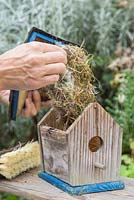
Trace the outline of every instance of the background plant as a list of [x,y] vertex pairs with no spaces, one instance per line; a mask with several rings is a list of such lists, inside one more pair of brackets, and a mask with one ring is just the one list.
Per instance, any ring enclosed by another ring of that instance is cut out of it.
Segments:
[[113,115],[116,120],[121,126],[123,128],[124,134],[123,146],[124,151],[131,151],[131,155],[133,156],[133,148],[132,143],[134,140],[134,108],[133,110],[134,102],[134,71],[125,71],[121,73],[123,73],[123,77],[116,93],[113,99],[113,103],[109,100],[107,100],[109,106],[108,108],[109,112]]

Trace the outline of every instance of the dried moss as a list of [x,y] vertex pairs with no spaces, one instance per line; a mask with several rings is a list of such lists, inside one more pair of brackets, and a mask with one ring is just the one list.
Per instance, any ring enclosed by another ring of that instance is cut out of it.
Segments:
[[68,45],[65,48],[68,58],[67,70],[65,74],[61,76],[59,81],[53,86],[45,88],[40,89],[41,96],[46,96],[46,92],[48,96],[51,100],[52,100],[54,105],[62,112],[62,116],[64,112],[65,122],[66,124],[65,129],[71,124],[75,121],[75,120],[82,112],[86,106],[90,103],[95,101],[95,92],[93,84],[95,78],[91,69],[89,66],[89,62],[92,58],[92,56],[87,54],[82,47]]

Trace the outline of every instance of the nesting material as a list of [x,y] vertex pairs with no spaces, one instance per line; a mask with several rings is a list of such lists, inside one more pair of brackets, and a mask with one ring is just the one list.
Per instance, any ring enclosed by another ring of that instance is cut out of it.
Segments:
[[30,142],[32,143],[28,143],[24,146],[12,151],[1,155],[0,158],[0,174],[7,178],[7,179],[11,179],[15,177],[21,173],[29,169],[39,166],[41,161],[40,160],[40,151],[38,142]]
[[90,103],[95,101],[95,90],[93,84],[95,78],[89,64],[92,58],[93,57],[85,52],[85,51],[82,47],[67,45],[67,46],[63,48],[66,50],[68,59],[67,69],[66,73],[62,76],[60,77],[60,81],[53,86],[48,86],[47,88],[43,88],[39,90],[41,97],[46,96],[47,93],[48,98],[52,100],[55,107],[60,111],[63,118],[64,118],[65,124],[66,124],[65,129],[69,127],[69,125],[73,123],[77,117],[81,114],[85,107]]

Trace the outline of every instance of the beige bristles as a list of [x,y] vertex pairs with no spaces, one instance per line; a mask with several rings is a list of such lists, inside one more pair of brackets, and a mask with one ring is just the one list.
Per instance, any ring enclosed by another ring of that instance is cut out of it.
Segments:
[[39,166],[41,161],[40,160],[40,153],[39,146],[38,142],[31,142],[22,147],[18,148],[18,149],[8,153],[6,153],[0,156],[0,174],[4,176],[8,179],[10,179],[29,169]]

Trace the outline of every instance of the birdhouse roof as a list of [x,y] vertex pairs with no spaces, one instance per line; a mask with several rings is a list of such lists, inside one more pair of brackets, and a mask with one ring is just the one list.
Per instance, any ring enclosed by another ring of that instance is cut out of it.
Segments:
[[[120,128],[120,127],[115,121],[112,117],[99,103],[95,102],[96,103],[91,103],[87,106],[79,117],[69,126],[67,130],[64,131],[61,127],[62,127],[64,122],[63,123],[62,118],[59,121],[58,116],[59,118],[59,113],[56,109],[52,108],[41,120],[38,124],[38,128],[40,126],[47,126],[56,129],[58,129],[62,134],[66,132],[66,134],[69,134],[74,127],[76,127],[81,121],[81,123],[85,121],[86,119],[86,123],[90,123],[88,122],[91,121],[96,120],[96,124],[101,122],[101,124],[103,120],[105,124],[106,119],[108,119],[108,121],[106,122],[113,123],[118,127]],[[100,115],[101,120],[100,122],[98,121],[99,117]]]
[[[84,110],[81,115],[77,118],[73,124],[71,124],[71,126],[67,129],[67,133],[70,133],[73,128],[78,125],[78,124],[81,120],[81,123],[86,120],[86,121],[88,124],[90,119],[90,121],[92,120],[96,120],[96,125],[101,122],[102,124],[103,120],[105,124],[106,118],[107,118],[109,123],[112,124],[110,123],[114,123],[114,125],[115,125],[120,128],[120,127],[113,118],[99,103],[95,102],[96,103],[90,103]],[[101,119],[99,120],[101,121],[98,121],[99,117],[99,115]],[[89,117],[89,118],[87,117],[88,115]]]

